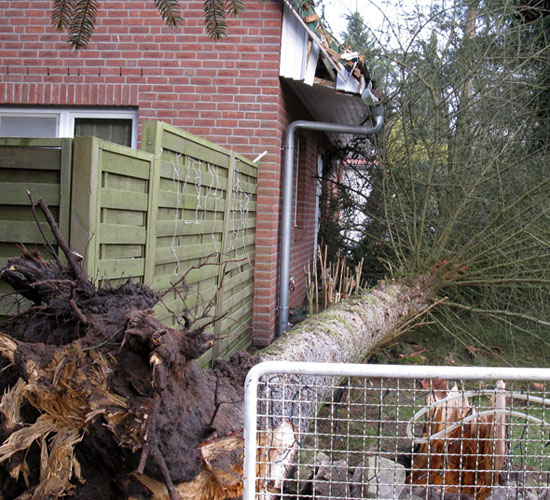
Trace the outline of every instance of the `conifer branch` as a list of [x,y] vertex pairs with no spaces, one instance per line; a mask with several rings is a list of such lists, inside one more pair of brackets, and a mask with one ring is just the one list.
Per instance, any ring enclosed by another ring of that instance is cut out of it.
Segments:
[[210,36],[215,40],[219,40],[227,34],[227,25],[226,16],[227,16],[225,0],[205,0],[204,5],[204,18],[207,31]]
[[230,13],[235,16],[236,16],[243,12],[244,10],[244,0],[226,0],[226,6],[225,8],[226,12]]
[[167,26],[174,27],[178,25],[183,19],[181,15],[179,4],[179,0],[155,0],[155,4],[162,18],[165,22]]
[[71,0],[54,0],[53,5],[51,16],[51,25],[57,29],[57,30],[61,30],[69,27],[70,25],[73,14],[73,6]]
[[74,14],[69,29],[69,42],[71,46],[77,50],[86,47],[93,33],[96,17],[98,4],[98,0],[78,0],[74,5]]

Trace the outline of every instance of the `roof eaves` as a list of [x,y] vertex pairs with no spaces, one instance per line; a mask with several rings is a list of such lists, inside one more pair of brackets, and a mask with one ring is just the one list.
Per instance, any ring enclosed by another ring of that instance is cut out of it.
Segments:
[[[321,52],[321,58],[329,74],[333,79],[338,90],[357,94],[361,93],[371,80],[366,64],[366,56],[356,52],[352,52],[347,48],[328,30],[315,10],[313,0],[283,0],[289,9],[304,27],[313,41],[318,45]],[[350,77],[356,82],[350,81]]]

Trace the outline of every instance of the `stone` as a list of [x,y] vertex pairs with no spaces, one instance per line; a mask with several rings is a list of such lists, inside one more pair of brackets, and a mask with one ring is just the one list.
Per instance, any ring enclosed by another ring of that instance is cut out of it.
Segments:
[[321,463],[313,481],[312,488],[313,495],[316,500],[328,500],[334,498],[349,498],[350,492],[348,470],[348,466],[346,460],[339,460],[332,463],[328,460]]
[[406,474],[404,466],[383,457],[375,456],[368,457],[366,466],[361,464],[356,468],[352,477],[350,492],[352,497],[363,498],[375,498],[379,500],[388,499],[393,500],[399,498],[405,486]]
[[315,474],[315,472],[322,463],[326,462],[330,462],[329,456],[322,452],[316,452],[310,449],[305,449],[300,451],[295,471],[292,476],[298,481],[301,482],[305,480],[309,480],[313,478]]

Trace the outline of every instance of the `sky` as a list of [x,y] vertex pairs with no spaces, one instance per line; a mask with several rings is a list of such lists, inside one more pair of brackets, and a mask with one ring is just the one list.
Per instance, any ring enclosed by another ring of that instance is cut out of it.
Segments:
[[328,22],[334,35],[341,39],[340,34],[346,30],[347,23],[345,19],[345,14],[350,14],[356,10],[360,12],[365,20],[373,30],[384,25],[384,16],[382,12],[391,17],[395,10],[394,6],[386,2],[385,5],[380,1],[374,2],[367,0],[322,0],[325,7],[325,15]]
[[361,13],[367,25],[376,33],[382,31],[391,36],[391,31],[388,26],[388,23],[396,24],[399,16],[403,8],[407,10],[412,10],[415,5],[419,5],[423,8],[428,8],[433,0],[316,0],[317,5],[323,4],[325,7],[325,16],[326,20],[330,26],[332,32],[337,38],[342,39],[341,33],[345,31],[347,26],[345,15],[350,14],[357,10]]

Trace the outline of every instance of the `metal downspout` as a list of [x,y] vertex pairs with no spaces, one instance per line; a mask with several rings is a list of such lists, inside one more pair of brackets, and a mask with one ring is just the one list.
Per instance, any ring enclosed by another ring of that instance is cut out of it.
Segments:
[[277,336],[283,335],[288,329],[289,303],[290,257],[291,224],[292,204],[292,186],[294,165],[295,133],[297,129],[305,129],[324,132],[341,133],[366,136],[371,135],[381,130],[384,119],[384,113],[382,104],[372,108],[371,116],[373,121],[373,126],[354,126],[341,124],[300,120],[292,122],[287,129],[286,134],[284,150],[283,179],[282,219],[281,240],[280,292],[279,303],[279,318]]

